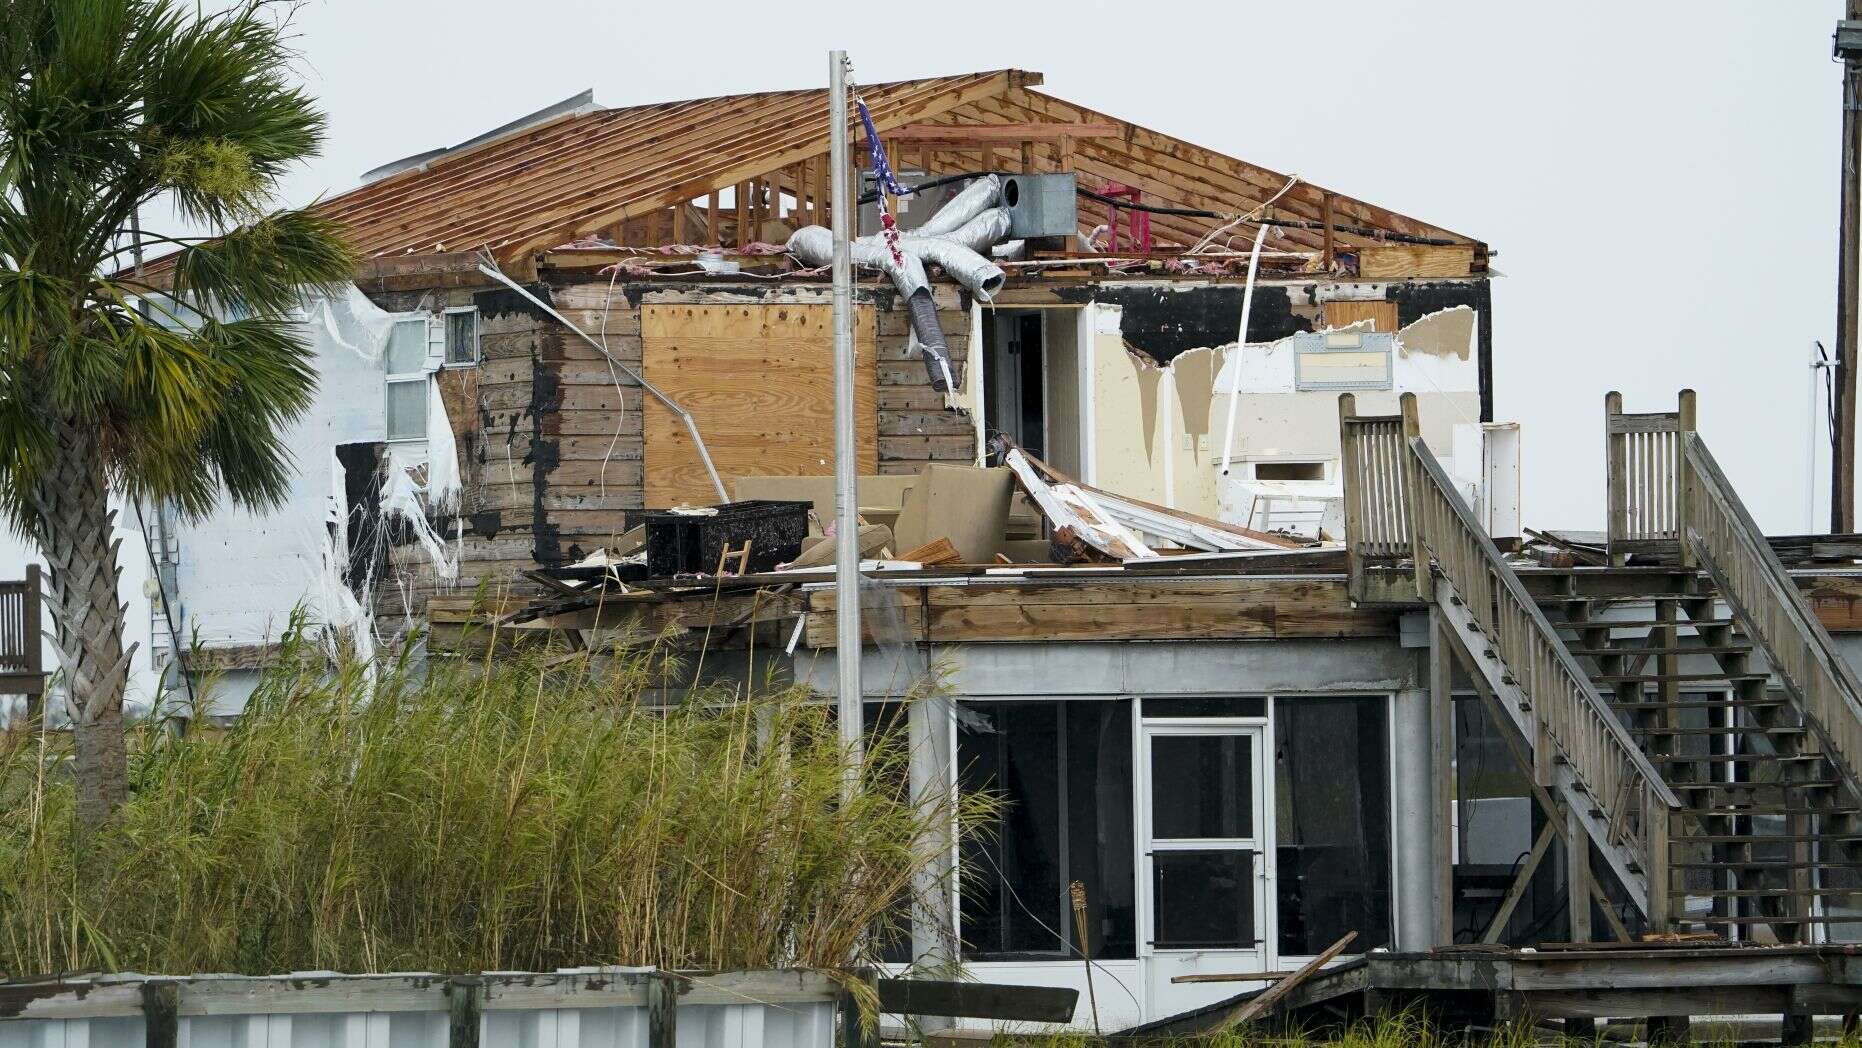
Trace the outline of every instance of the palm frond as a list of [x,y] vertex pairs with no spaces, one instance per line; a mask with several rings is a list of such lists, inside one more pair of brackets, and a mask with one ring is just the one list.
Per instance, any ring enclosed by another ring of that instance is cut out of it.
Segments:
[[353,275],[355,262],[332,221],[309,211],[279,211],[265,216],[215,240],[190,246],[178,253],[174,267],[174,296],[196,307],[214,304],[234,315],[282,313],[298,305],[306,288],[325,290]]
[[[294,81],[286,10],[261,0],[246,0],[204,16],[178,0],[0,0],[0,412],[0,482],[14,490],[37,474],[51,447],[39,429],[76,422],[99,433],[104,468],[124,493],[175,500],[190,513],[206,513],[223,494],[243,504],[270,505],[284,495],[292,460],[283,432],[309,405],[316,375],[292,320],[306,290],[331,288],[352,274],[353,258],[331,222],[306,210],[265,211],[282,175],[318,149],[326,126],[312,99]],[[218,239],[184,247],[175,261],[171,302],[111,269],[120,266],[135,214],[164,197],[183,218],[208,227]]]

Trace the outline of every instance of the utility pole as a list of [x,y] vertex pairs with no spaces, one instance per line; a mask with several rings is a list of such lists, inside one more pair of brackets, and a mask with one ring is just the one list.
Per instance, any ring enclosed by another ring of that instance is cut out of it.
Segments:
[[1836,340],[1837,376],[1832,403],[1838,429],[1832,465],[1831,531],[1843,535],[1855,532],[1856,417],[1859,260],[1862,256],[1862,187],[1857,178],[1862,169],[1862,0],[1845,0],[1845,16],[1834,35],[1834,53],[1843,64],[1839,273]]
[[830,164],[833,249],[832,290],[835,398],[834,403],[836,502],[836,599],[838,692],[837,699],[838,726],[843,750],[851,756],[843,791],[849,798],[857,785],[863,757],[863,720],[861,670],[862,648],[857,507],[857,447],[855,437],[854,356],[849,184],[846,83],[847,60],[845,51],[830,51]]

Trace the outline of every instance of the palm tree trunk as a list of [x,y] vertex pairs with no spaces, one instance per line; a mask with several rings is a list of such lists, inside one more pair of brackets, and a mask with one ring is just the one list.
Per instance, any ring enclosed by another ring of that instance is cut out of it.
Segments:
[[61,419],[56,427],[60,453],[32,493],[41,533],[36,536],[49,565],[49,589],[56,648],[68,691],[68,704],[73,724],[77,816],[82,827],[90,830],[102,825],[127,797],[127,766],[122,705],[133,648],[124,648],[125,606],[118,601],[117,545],[112,536],[114,513],[110,510],[102,456],[95,433],[80,423]]

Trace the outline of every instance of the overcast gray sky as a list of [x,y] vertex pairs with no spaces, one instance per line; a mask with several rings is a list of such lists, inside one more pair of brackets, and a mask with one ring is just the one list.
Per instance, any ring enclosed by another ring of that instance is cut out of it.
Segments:
[[[711,0],[701,5],[531,0],[307,0],[297,19],[306,80],[331,117],[327,152],[287,185],[288,203],[350,188],[364,169],[423,149],[454,143],[590,86],[604,106],[823,84],[829,46],[846,46],[863,83],[1011,66],[1042,72],[1045,91],[1482,239],[1496,248],[1495,373],[1497,416],[1524,423],[1526,518],[1534,527],[1602,527],[1601,395],[1620,388],[1631,411],[1664,409],[1683,385],[1699,390],[1702,431],[1761,524],[1774,533],[1804,530],[1807,355],[1813,338],[1833,347],[1840,69],[1829,59],[1838,1],[1517,4],[1475,0],[1283,0],[1273,3],[772,4]],[[23,553],[0,536],[0,577],[14,576]]]
[[310,0],[299,21],[311,85],[330,111],[332,133],[326,155],[290,187],[296,200],[350,187],[361,170],[420,149],[453,143],[589,86],[605,106],[816,85],[825,79],[827,47],[845,45],[863,82],[1015,66],[1044,73],[1043,90],[1485,240],[1498,251],[1495,320],[1497,415],[1524,423],[1528,519],[1539,526],[1602,526],[1601,395],[1619,387],[1632,411],[1664,408],[1682,385],[1698,389],[1705,435],[1766,528],[1803,530],[1807,352],[1812,338],[1833,344],[1840,69],[1829,59],[1838,0],[1734,3],[1303,2],[842,5],[709,0],[701,6],[534,0],[519,5],[493,0]]

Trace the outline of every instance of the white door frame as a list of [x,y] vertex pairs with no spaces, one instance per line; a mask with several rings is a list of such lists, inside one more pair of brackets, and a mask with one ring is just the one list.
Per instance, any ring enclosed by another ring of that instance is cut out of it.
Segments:
[[[1273,731],[1268,717],[1204,718],[1143,718],[1143,699],[1133,705],[1138,727],[1134,734],[1135,845],[1138,931],[1137,954],[1147,967],[1157,967],[1158,961],[1208,953],[1216,970],[1245,970],[1249,960],[1257,957],[1260,970],[1273,970],[1277,962],[1277,903],[1273,785]],[[1161,842],[1153,840],[1151,742],[1163,736],[1245,735],[1254,741],[1253,836],[1249,838],[1171,839]],[[1155,946],[1155,876],[1153,851],[1205,851],[1209,850],[1253,850],[1255,854],[1254,924],[1258,943],[1254,947],[1232,950],[1200,949],[1160,949]],[[1247,984],[1233,984],[1222,995],[1241,991]],[[1154,1000],[1146,1008],[1153,1011],[1167,1002]]]

